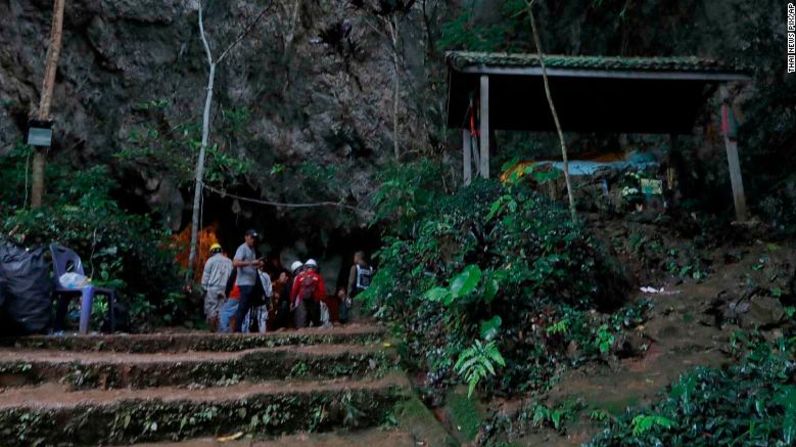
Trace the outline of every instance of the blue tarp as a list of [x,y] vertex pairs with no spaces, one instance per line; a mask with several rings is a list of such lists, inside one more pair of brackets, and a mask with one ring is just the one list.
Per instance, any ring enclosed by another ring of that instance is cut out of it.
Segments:
[[[573,176],[594,176],[599,170],[622,171],[629,169],[642,170],[652,167],[658,167],[659,163],[652,154],[648,153],[633,152],[628,155],[627,160],[623,160],[608,162],[603,162],[587,160],[569,160],[569,174]],[[544,161],[537,164],[540,166],[550,166],[563,172],[563,162]]]

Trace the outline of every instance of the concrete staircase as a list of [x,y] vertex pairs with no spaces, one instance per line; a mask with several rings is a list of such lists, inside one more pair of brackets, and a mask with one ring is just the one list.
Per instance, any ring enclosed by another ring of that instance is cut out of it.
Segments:
[[[391,419],[395,404],[409,396],[409,385],[405,375],[395,369],[396,354],[383,343],[384,331],[379,326],[357,325],[325,330],[312,329],[261,335],[223,335],[196,333],[96,336],[36,337],[0,339],[0,446],[81,446],[114,445],[170,441],[186,445],[215,445],[217,437],[255,438],[268,445],[277,437],[297,433],[341,432],[363,437],[379,437],[379,431],[360,430],[376,427]],[[403,445],[408,436],[392,433],[396,445]]]

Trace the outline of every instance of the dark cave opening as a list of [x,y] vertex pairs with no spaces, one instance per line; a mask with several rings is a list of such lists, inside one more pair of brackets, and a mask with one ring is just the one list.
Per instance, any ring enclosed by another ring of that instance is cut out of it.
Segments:
[[[245,202],[208,192],[204,195],[202,226],[215,225],[216,235],[225,252],[231,257],[243,240],[243,233],[250,228],[257,230],[261,235],[257,248],[258,255],[269,260],[275,258],[279,259],[281,266],[287,269],[294,260],[316,259],[326,281],[328,294],[334,293],[338,287],[345,287],[355,251],[363,250],[370,256],[381,246],[381,238],[377,230],[369,227],[344,208],[324,207],[304,209],[281,209],[271,206]],[[191,210],[187,206],[183,214],[184,227],[190,222]],[[241,196],[257,197],[252,190],[247,194],[237,191]],[[347,213],[344,217],[338,213]]]

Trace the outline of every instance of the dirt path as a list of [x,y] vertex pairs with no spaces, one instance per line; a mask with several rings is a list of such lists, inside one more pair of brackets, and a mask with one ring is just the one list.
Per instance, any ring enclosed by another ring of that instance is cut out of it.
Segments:
[[[731,360],[725,353],[732,333],[740,328],[737,321],[727,321],[720,325],[715,324],[716,300],[736,300],[748,294],[750,278],[763,290],[772,286],[767,282],[779,274],[778,268],[788,264],[789,251],[773,248],[768,244],[759,243],[749,247],[717,249],[713,254],[714,272],[702,282],[672,280],[659,284],[651,284],[659,291],[652,293],[637,292],[636,296],[650,300],[654,305],[651,318],[637,330],[639,338],[648,341],[648,349],[642,357],[623,359],[612,365],[588,365],[583,368],[566,372],[545,397],[547,404],[572,400],[580,401],[586,408],[575,421],[569,424],[564,435],[544,428],[515,441],[518,446],[576,446],[588,441],[603,427],[602,423],[590,421],[587,415],[594,410],[601,410],[615,416],[622,414],[627,407],[643,405],[651,402],[683,373],[697,366],[719,366]],[[741,257],[728,263],[723,260],[729,250],[742,253]],[[758,323],[755,315],[742,315],[746,328]],[[503,404],[503,411],[517,410],[523,403],[515,401]]]

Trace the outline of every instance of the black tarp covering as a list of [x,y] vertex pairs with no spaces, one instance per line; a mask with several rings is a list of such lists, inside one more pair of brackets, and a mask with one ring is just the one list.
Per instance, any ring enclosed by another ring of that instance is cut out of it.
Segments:
[[46,254],[46,249],[42,248],[28,250],[8,242],[0,242],[0,332],[4,335],[23,335],[43,332],[49,326],[51,315],[52,301],[51,297],[52,293],[51,266]]

